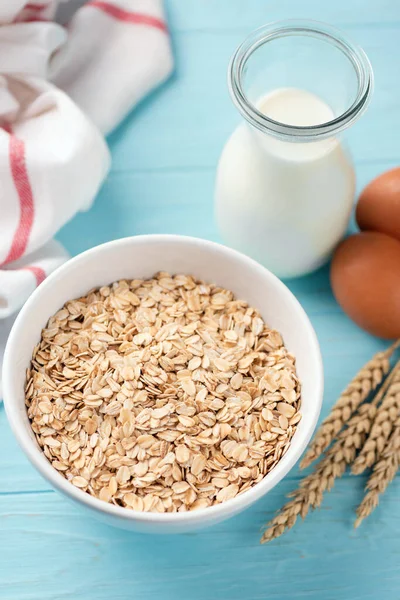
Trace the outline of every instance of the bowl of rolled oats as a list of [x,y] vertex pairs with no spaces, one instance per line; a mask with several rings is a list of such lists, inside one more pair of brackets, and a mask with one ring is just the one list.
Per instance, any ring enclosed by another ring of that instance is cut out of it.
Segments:
[[121,239],[98,246],[68,261],[39,286],[18,315],[6,347],[3,372],[4,402],[13,432],[30,461],[52,486],[105,522],[124,528],[157,533],[182,532],[204,527],[235,515],[265,495],[287,474],[302,454],[316,426],[322,400],[323,370],[317,337],[302,307],[284,284],[261,265],[232,249],[204,240],[180,236],[152,235]]

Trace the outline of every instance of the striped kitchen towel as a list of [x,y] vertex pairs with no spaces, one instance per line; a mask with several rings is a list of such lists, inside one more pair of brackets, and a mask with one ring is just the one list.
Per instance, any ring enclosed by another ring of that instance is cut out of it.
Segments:
[[37,285],[67,257],[66,251],[52,239],[59,229],[79,211],[89,209],[110,167],[110,155],[104,139],[145,95],[168,76],[172,69],[172,54],[161,0],[91,0],[77,10],[65,27],[53,21],[60,1],[1,0],[0,9],[0,320],[0,360],[5,339],[14,315]]

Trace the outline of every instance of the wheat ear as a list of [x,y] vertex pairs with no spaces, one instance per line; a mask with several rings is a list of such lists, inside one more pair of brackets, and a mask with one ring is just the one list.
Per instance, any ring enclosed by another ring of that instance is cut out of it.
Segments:
[[376,462],[384,450],[395,425],[396,420],[400,417],[400,360],[395,366],[388,377],[390,384],[381,404],[378,408],[369,436],[353,464],[351,469],[353,474],[357,475],[363,473],[367,468],[371,468]]
[[337,435],[343,428],[357,408],[381,382],[384,376],[390,370],[390,357],[400,343],[398,340],[384,352],[379,352],[369,361],[362,368],[353,379],[343,392],[334,406],[331,412],[322,423],[314,439],[300,464],[300,468],[305,469],[320,456],[332,442]]
[[399,467],[400,461],[400,419],[398,419],[390,437],[387,446],[383,452],[379,461],[374,465],[372,473],[368,480],[366,487],[367,492],[356,511],[357,518],[354,524],[357,528],[361,523],[378,505],[379,501],[379,497],[386,489],[395,476]]

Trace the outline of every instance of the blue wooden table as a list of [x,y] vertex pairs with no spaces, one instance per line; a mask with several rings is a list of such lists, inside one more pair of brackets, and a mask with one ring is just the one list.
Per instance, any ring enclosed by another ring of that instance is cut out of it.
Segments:
[[[400,477],[392,484],[374,515],[355,532],[352,528],[354,510],[362,495],[365,478],[345,475],[326,498],[323,507],[278,540],[266,546],[259,546],[260,527],[271,517],[300,478],[297,468],[270,494],[240,516],[200,533],[167,537],[137,535],[113,529],[87,518],[50,488],[32,468],[13,439],[2,408],[0,411],[0,600],[202,600],[292,600],[299,599],[328,600],[398,600],[400,596]],[[109,139],[113,157],[113,168],[92,210],[75,218],[58,236],[73,255],[107,240],[128,235],[157,232],[187,234],[218,240],[213,214],[213,187],[216,162],[224,142],[239,118],[230,102],[226,86],[226,67],[232,51],[250,30],[268,21],[291,17],[313,18],[338,25],[368,52],[376,74],[376,91],[369,111],[347,136],[356,161],[359,188],[378,173],[400,163],[400,5],[398,0],[200,0],[169,0],[167,6],[177,67],[174,77],[136,110]],[[327,412],[348,380],[383,343],[358,330],[343,314],[330,293],[327,268],[313,275],[289,284],[311,318],[321,344],[325,366],[326,386],[323,414]]]

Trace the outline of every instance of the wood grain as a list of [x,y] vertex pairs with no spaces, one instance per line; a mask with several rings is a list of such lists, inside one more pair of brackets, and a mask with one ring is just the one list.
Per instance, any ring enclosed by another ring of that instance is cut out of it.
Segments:
[[[352,528],[354,510],[361,498],[366,478],[346,475],[326,498],[322,508],[282,538],[264,548],[259,546],[260,527],[283,502],[284,495],[294,487],[300,475],[296,469],[270,494],[237,518],[199,533],[179,536],[148,536],[129,534],[95,522],[48,488],[17,447],[6,421],[4,410],[0,409],[0,598],[6,600],[132,600],[174,600],[178,598],[236,600],[377,600],[399,600],[400,478],[390,488],[372,517],[355,533]],[[342,28],[368,52],[375,71],[376,91],[369,111],[347,137],[356,162],[359,189],[375,175],[400,162],[398,136],[400,129],[400,6],[397,0],[338,0],[329,3],[315,0],[168,0],[167,7],[176,60],[176,71],[171,81],[145,101],[109,139],[114,161],[112,170],[91,212],[80,214],[60,232],[59,237],[73,255],[100,242],[127,235],[158,232],[187,234],[217,240],[218,235],[213,218],[213,187],[216,162],[224,142],[239,118],[229,99],[226,84],[227,63],[234,48],[251,29],[271,20],[298,17],[327,21]],[[331,295],[327,267],[309,277],[288,283],[311,318],[322,347],[326,380],[324,416],[350,378],[371,355],[386,344],[364,334],[344,316]]]

